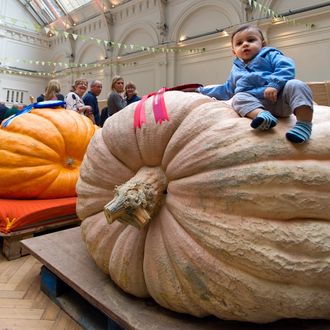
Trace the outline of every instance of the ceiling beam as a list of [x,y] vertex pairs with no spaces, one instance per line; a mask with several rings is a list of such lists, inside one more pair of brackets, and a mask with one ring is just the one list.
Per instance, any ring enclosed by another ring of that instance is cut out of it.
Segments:
[[49,23],[43,19],[43,17],[38,14],[30,4],[30,1],[22,0],[18,0],[18,1],[30,14],[35,20],[37,23],[43,27]]

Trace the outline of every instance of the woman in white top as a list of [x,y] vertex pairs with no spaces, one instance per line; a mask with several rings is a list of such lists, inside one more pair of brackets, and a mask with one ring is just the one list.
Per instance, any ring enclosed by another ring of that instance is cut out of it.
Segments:
[[76,111],[77,112],[88,117],[94,122],[93,112],[91,107],[87,105],[85,105],[82,99],[83,96],[87,90],[88,85],[88,81],[85,79],[77,79],[74,84],[73,89],[74,90],[70,92],[66,95],[65,100],[67,109]]

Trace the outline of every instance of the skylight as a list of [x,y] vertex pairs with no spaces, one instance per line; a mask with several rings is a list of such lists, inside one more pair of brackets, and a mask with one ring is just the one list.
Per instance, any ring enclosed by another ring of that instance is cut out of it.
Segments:
[[27,9],[31,8],[30,13],[36,17],[36,16],[46,25],[54,21],[63,16],[67,15],[76,9],[92,1],[89,0],[28,0],[19,0]]
[[69,13],[81,6],[82,6],[90,2],[90,0],[56,0],[58,1],[49,0],[55,7],[55,3],[57,2],[63,6],[64,10],[68,13]]
[[[57,20],[62,17],[66,16],[70,17],[74,11],[89,3],[94,2],[90,0],[17,0],[24,6],[37,21],[37,22],[43,26],[47,25]],[[95,0],[95,6],[88,10],[99,10],[100,5],[102,5],[102,10],[106,8],[110,9],[119,5],[129,2],[131,0]]]

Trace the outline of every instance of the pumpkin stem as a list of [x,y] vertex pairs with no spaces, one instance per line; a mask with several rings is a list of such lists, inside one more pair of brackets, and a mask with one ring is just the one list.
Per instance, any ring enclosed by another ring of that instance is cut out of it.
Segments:
[[116,220],[133,226],[140,229],[147,225],[153,216],[158,213],[163,203],[165,196],[164,191],[166,191],[167,184],[167,180],[163,171],[160,167],[142,167],[136,174],[136,175],[127,182],[115,188],[115,198],[104,207],[104,213],[109,224],[113,223]]

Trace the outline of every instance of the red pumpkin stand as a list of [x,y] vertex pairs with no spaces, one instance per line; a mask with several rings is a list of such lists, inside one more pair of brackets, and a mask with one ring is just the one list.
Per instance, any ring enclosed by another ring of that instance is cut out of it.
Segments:
[[26,200],[0,199],[0,235],[3,239],[3,245],[2,250],[7,259],[12,260],[28,253],[23,249],[19,242],[23,239],[35,236],[39,233],[49,230],[54,230],[58,228],[68,228],[81,223],[77,217],[76,212],[76,197],[70,197],[68,198],[34,200]]

